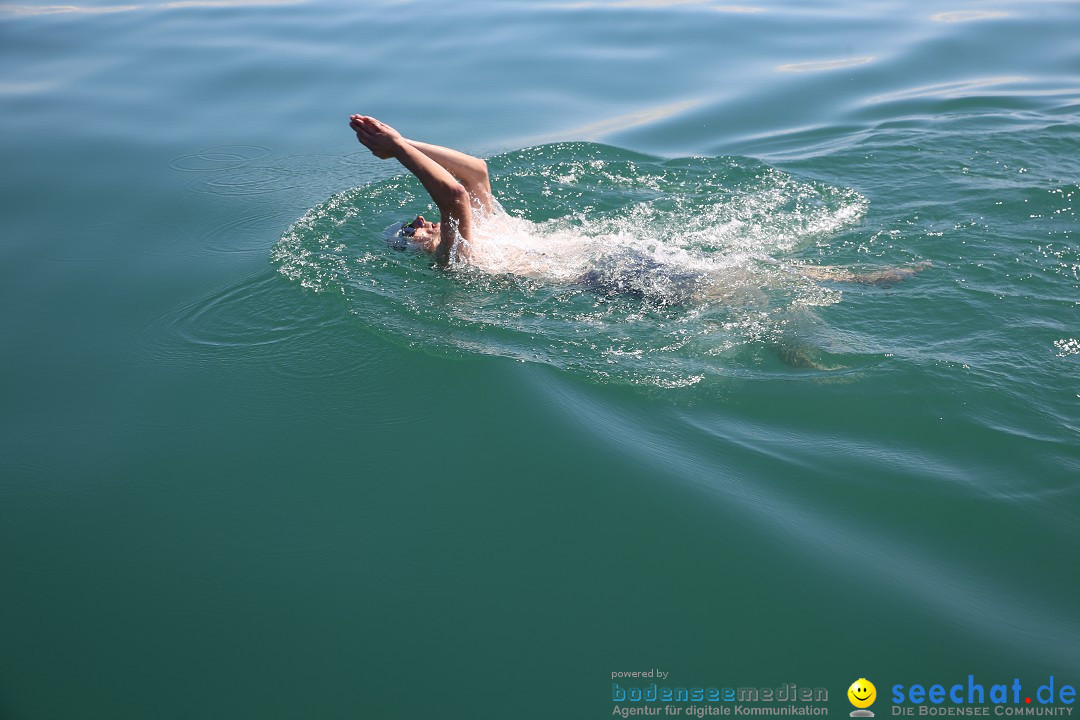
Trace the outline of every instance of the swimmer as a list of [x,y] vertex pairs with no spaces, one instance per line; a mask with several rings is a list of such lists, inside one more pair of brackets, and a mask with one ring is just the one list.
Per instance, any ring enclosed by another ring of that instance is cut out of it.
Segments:
[[431,255],[439,266],[446,267],[454,255],[467,259],[472,228],[473,210],[489,216],[493,211],[493,201],[486,162],[480,159],[452,149],[406,139],[397,130],[371,116],[351,115],[349,123],[361,143],[380,159],[395,158],[420,181],[440,211],[440,222],[431,222],[419,214],[410,222],[403,223],[400,233]]
[[[349,124],[359,141],[379,159],[395,158],[419,180],[439,209],[440,222],[431,222],[420,215],[402,224],[398,232],[400,236],[431,255],[439,266],[447,267],[453,258],[468,261],[475,247],[472,243],[474,212],[481,218],[494,215],[497,204],[492,194],[487,165],[483,160],[449,148],[407,139],[392,127],[372,117],[357,114],[350,116]],[[848,267],[772,261],[768,264],[815,281],[857,283],[887,286],[911,277],[930,266],[929,262],[871,271],[855,271]],[[644,296],[649,293],[641,289],[645,279],[665,276],[665,268],[654,260],[634,256],[631,263],[623,262],[614,273],[594,269],[576,277],[577,282],[598,292]],[[665,287],[673,285],[688,287],[700,278],[689,273],[669,273]],[[707,297],[722,295],[730,282],[723,282],[712,288]],[[695,293],[673,293],[689,299]]]

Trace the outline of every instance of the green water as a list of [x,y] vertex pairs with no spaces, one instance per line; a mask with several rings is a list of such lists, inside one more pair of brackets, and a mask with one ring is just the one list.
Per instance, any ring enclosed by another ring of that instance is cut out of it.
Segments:
[[[890,715],[891,685],[966,683],[1080,684],[1077,483],[1080,467],[1080,249],[1075,211],[1080,143],[1080,6],[1068,2],[914,3],[430,3],[0,6],[1,59],[3,411],[0,449],[0,718],[611,717],[611,673],[662,667],[672,685],[827,687],[829,717],[847,717],[846,687],[862,676],[878,684],[877,717]],[[497,195],[544,273],[527,277],[475,267],[442,272],[382,241],[385,226],[430,207],[416,182],[362,151],[345,124],[349,112],[371,113],[413,137],[487,156]],[[796,268],[825,265],[868,269],[930,262],[916,277],[885,285],[812,281]],[[667,272],[617,294],[577,282],[581,271],[646,257]],[[662,281],[708,275],[712,295]]]

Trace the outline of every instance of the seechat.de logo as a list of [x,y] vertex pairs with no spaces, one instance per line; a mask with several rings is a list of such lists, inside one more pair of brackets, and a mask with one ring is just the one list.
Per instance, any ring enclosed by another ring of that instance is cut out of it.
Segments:
[[860,678],[853,683],[849,688],[847,693],[849,700],[856,709],[850,713],[850,717],[874,717],[874,713],[867,709],[873,704],[876,699],[876,688],[871,682],[864,678]]

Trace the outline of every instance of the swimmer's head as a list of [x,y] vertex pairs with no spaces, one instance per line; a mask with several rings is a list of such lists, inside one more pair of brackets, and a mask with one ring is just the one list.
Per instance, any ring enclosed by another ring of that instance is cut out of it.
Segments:
[[427,221],[419,214],[415,219],[393,224],[385,231],[384,237],[391,247],[402,250],[409,249],[422,249],[430,253],[438,243],[441,236],[441,224]]

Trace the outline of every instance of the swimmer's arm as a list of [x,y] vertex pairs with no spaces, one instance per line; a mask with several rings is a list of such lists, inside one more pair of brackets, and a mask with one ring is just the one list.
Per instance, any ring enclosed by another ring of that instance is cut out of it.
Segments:
[[467,196],[465,188],[444,168],[421,152],[406,143],[402,143],[393,153],[394,157],[407,169],[418,178],[442,213],[455,208],[463,193]]
[[357,134],[358,139],[382,160],[395,155],[385,146],[387,138],[399,139],[417,149],[447,171],[463,185],[485,211],[491,212],[493,200],[487,164],[482,159],[445,147],[413,140],[405,138],[384,123],[368,116],[354,115],[350,117],[350,126]]
[[466,240],[471,236],[471,208],[469,192],[447,169],[408,142],[395,129],[369,116],[353,115],[350,119],[350,125],[357,135],[358,140],[379,157],[386,158],[393,157],[418,178],[440,210],[441,216],[440,243],[434,248],[433,255],[437,263],[445,266],[449,261],[454,242],[459,235]]
[[398,161],[418,178],[440,210],[441,216],[441,233],[440,242],[433,252],[433,257],[438,264],[444,266],[449,263],[452,247],[458,235],[467,240],[471,233],[470,193],[445,168],[416,148],[406,142],[402,142],[394,151],[394,156]]
[[487,164],[482,159],[442,146],[406,139],[407,142],[451,173],[466,189],[486,212],[492,212],[492,195]]

